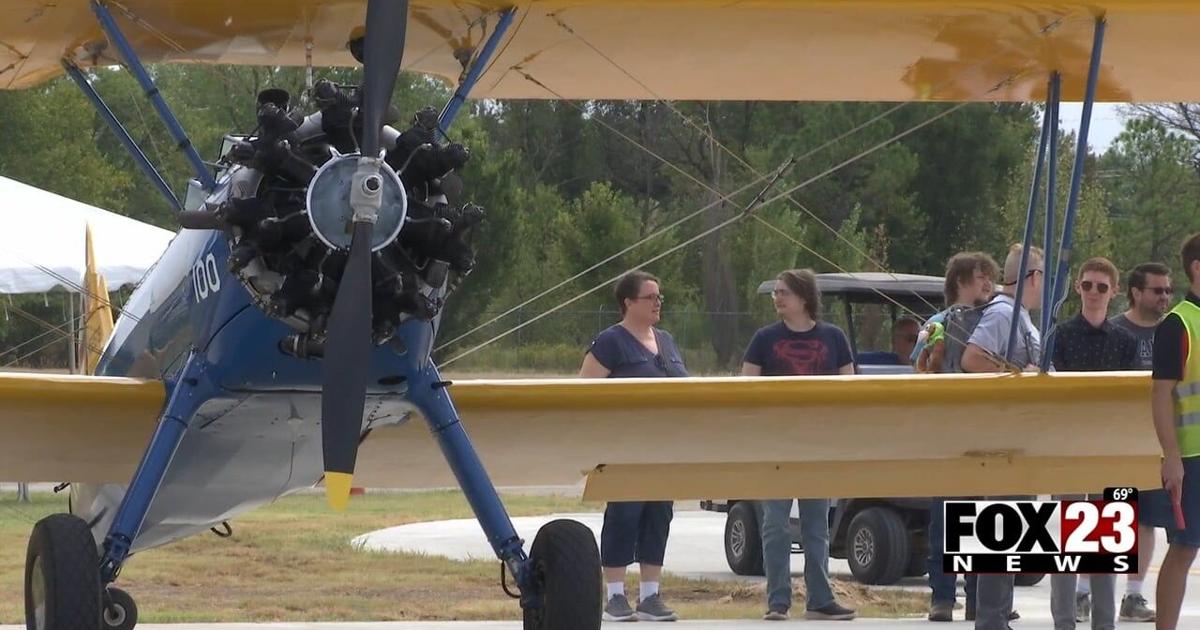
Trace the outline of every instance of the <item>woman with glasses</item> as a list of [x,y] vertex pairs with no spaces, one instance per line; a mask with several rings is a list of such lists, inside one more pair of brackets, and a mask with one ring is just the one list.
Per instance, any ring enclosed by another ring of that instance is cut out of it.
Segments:
[[[607,591],[604,619],[608,621],[675,621],[678,615],[665,605],[659,592],[659,584],[674,505],[668,500],[642,502],[616,502],[607,504],[601,535],[601,557]],[[615,298],[622,317],[621,321],[601,332],[594,340],[585,356],[579,376],[585,378],[648,378],[689,376],[671,334],[656,327],[660,319],[663,300],[659,279],[645,272],[633,271],[621,277],[615,286]],[[636,610],[630,606],[624,590],[624,580],[627,567],[635,562],[640,564],[640,597]]]
[[[846,334],[835,325],[821,321],[821,300],[815,276],[810,269],[784,271],[778,276],[773,293],[774,307],[781,320],[758,330],[752,339],[745,354],[742,372],[744,376],[783,376],[855,374],[855,365]],[[806,606],[805,619],[848,620],[856,617],[856,612],[838,604],[835,600],[828,578],[830,499],[802,499],[798,501],[805,562]],[[764,566],[767,576],[768,609],[764,620],[779,621],[788,620],[792,595],[790,562],[791,556],[790,513],[793,499],[758,501]]]

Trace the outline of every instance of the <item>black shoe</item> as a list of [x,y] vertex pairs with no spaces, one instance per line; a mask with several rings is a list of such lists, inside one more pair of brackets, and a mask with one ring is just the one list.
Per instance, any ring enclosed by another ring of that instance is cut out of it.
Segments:
[[[966,606],[965,620],[970,621],[974,621],[976,616],[975,611],[975,607],[971,605]],[[1008,621],[1014,621],[1020,618],[1019,612],[1012,610],[1008,617]]]
[[953,621],[953,614],[954,604],[949,602],[937,603],[932,605],[927,619],[932,622],[949,622]]
[[810,609],[805,611],[805,618],[811,620],[853,620],[856,616],[856,611],[841,606],[834,601],[818,609]]

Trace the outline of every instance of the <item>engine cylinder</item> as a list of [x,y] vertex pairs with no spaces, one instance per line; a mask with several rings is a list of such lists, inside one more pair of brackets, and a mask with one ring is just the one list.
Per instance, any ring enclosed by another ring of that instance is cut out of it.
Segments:
[[[281,342],[281,349],[297,357],[321,356],[327,322],[348,255],[354,212],[350,204],[350,187],[358,167],[357,139],[361,136],[358,96],[362,91],[321,80],[312,90],[319,110],[304,116],[290,108],[291,98],[285,90],[269,89],[259,95],[257,135],[236,136],[220,162],[229,183],[205,203],[212,220],[192,222],[221,228],[230,244],[229,268],[264,312],[285,322],[297,332]],[[465,238],[483,216],[478,206],[451,207],[441,192],[442,180],[466,163],[470,152],[460,145],[442,145],[433,140],[429,111],[426,107],[415,115],[410,129],[402,133],[389,126],[383,130],[385,160],[378,161],[380,176],[365,179],[383,197],[372,232],[372,339],[381,346],[393,337],[396,327],[408,318],[437,319],[450,286],[448,275],[465,276],[474,266],[474,255]]]

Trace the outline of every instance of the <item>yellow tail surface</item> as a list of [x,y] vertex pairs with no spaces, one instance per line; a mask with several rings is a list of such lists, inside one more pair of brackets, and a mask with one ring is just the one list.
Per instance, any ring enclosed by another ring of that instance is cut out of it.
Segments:
[[86,229],[86,264],[84,280],[84,332],[82,357],[84,372],[89,375],[94,373],[102,352],[114,329],[113,315],[106,282],[97,268],[91,228],[89,223]]

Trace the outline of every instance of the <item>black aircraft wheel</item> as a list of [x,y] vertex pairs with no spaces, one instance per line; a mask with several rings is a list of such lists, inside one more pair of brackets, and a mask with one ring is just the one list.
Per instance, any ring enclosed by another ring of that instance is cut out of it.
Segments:
[[539,531],[531,548],[530,557],[534,582],[540,593],[540,607],[524,609],[524,630],[600,630],[602,615],[602,582],[599,552],[592,530],[580,523],[566,519],[549,522]]
[[26,625],[28,630],[92,630],[100,627],[102,591],[99,573],[99,557],[93,536],[86,522],[71,514],[54,514],[43,519],[35,525],[29,541],[25,571],[25,597]]
[[102,615],[104,630],[132,630],[137,623],[138,615],[136,604],[131,596],[124,590],[110,586],[107,591],[108,595]]

